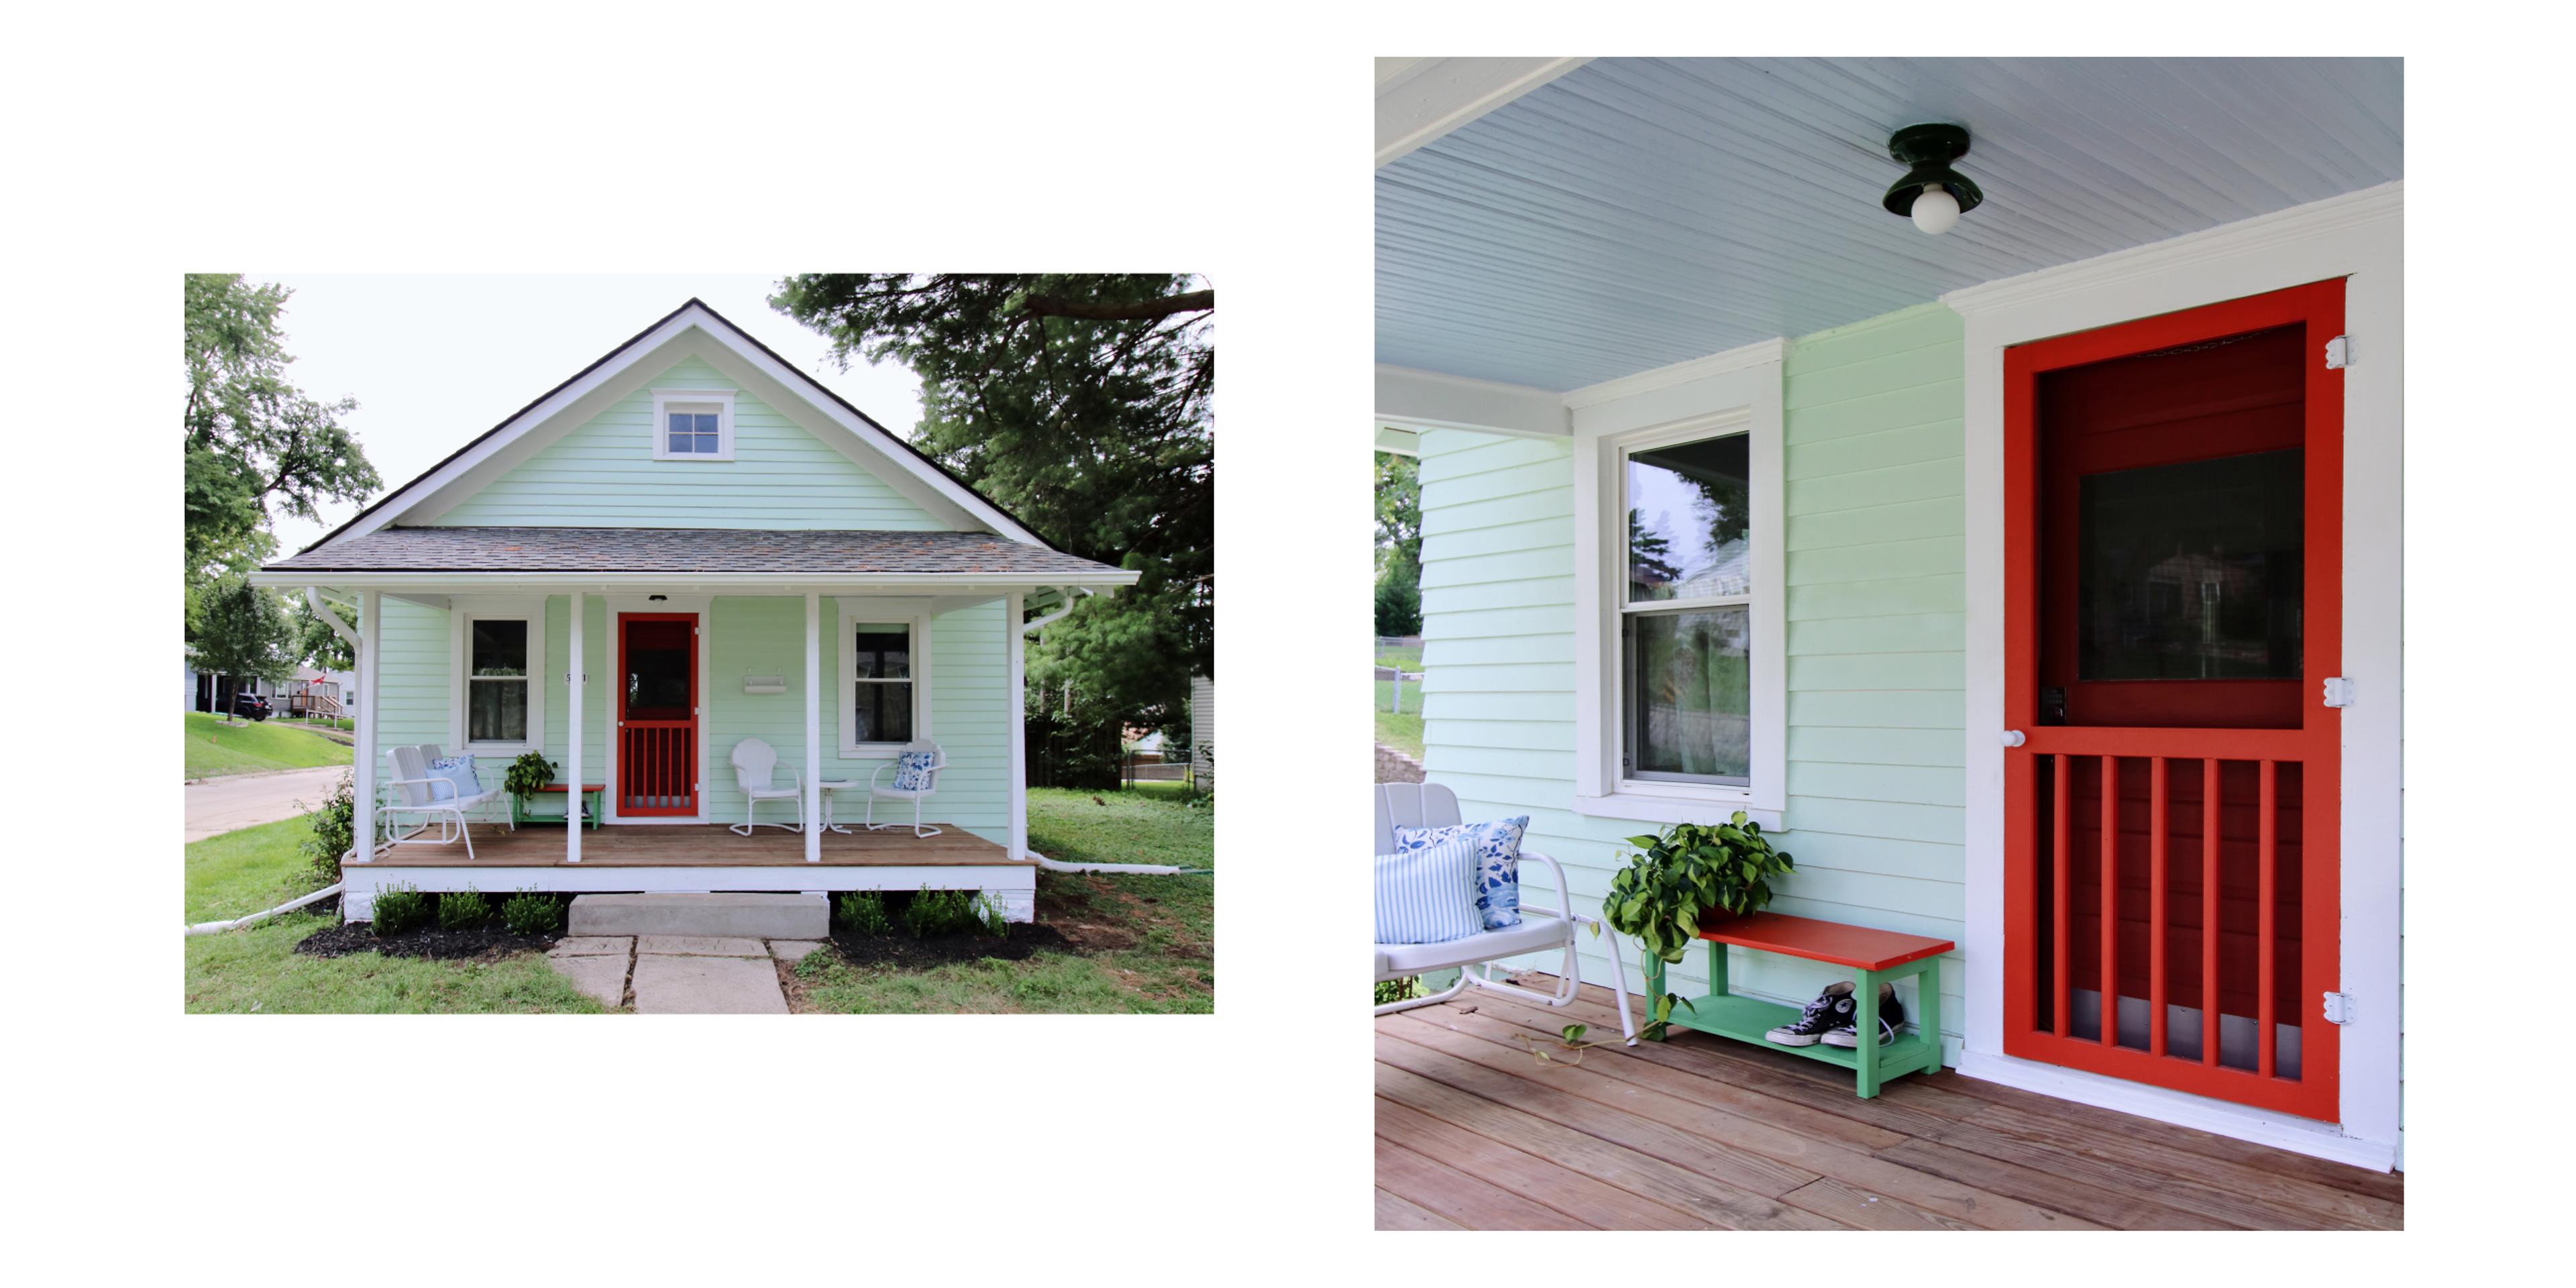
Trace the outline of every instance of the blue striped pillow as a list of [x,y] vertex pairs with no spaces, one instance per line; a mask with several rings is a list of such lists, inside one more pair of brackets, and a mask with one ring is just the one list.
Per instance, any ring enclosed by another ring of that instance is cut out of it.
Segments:
[[1462,838],[1429,848],[1375,856],[1375,919],[1378,944],[1422,944],[1446,942],[1478,934],[1485,928],[1473,901],[1479,854],[1472,839]]

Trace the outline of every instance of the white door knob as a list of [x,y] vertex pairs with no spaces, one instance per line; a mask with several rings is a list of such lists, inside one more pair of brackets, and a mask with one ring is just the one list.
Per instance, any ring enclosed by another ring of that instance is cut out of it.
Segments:
[[2023,746],[2027,740],[2024,732],[2019,730],[2004,730],[2001,739],[2004,746],[2009,748]]

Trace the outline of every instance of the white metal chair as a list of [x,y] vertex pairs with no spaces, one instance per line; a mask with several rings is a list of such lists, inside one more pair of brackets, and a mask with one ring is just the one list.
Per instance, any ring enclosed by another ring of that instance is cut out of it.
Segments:
[[[736,744],[730,757],[739,788],[746,798],[746,823],[729,827],[739,835],[750,836],[758,825],[755,812],[761,800],[796,800],[802,795],[801,778],[798,770],[788,769],[789,784],[783,787],[773,785],[773,775],[777,768],[777,754],[765,741],[747,737]],[[768,825],[801,834],[803,825],[800,811],[798,823]]]
[[894,823],[881,825],[873,823],[873,805],[877,798],[912,802],[915,812],[913,828],[918,839],[942,834],[943,828],[924,828],[921,820],[922,802],[935,792],[938,772],[945,767],[944,753],[934,741],[920,740],[907,744],[902,750],[903,755],[924,752],[934,756],[925,785],[916,791],[881,785],[886,772],[900,769],[900,759],[879,767],[869,780],[869,800],[863,825],[871,832],[901,825]]
[[[464,843],[470,862],[474,857],[466,811],[496,802],[503,795],[497,782],[472,795],[462,795],[455,781],[431,775],[430,763],[438,757],[436,746],[396,746],[385,751],[393,774],[386,785],[393,797],[384,806],[386,845]],[[414,825],[424,831],[434,819],[440,828],[437,838],[401,835],[400,815],[414,818]]]
[[[1374,1014],[1381,1015],[1451,1000],[1472,986],[1563,1008],[1574,1000],[1580,988],[1576,927],[1597,924],[1596,918],[1522,902],[1520,925],[1435,944],[1375,946],[1376,980],[1382,982],[1455,967],[1461,973],[1456,984],[1439,994],[1375,1006]],[[1441,784],[1383,783],[1374,785],[1374,855],[1395,853],[1395,828],[1455,826],[1463,821],[1454,791]],[[1560,948],[1564,951],[1557,992],[1548,995],[1520,987],[1494,975],[1493,964],[1501,959]],[[1629,1046],[1637,1042],[1624,976],[1622,952],[1615,932],[1606,933],[1622,1032]],[[1520,864],[1541,863],[1551,872],[1558,899],[1566,900],[1567,885],[1562,866],[1552,857],[1523,848],[1518,855]]]

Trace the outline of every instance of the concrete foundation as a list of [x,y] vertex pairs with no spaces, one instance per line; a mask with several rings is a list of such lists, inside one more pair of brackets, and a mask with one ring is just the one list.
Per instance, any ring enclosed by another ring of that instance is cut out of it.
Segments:
[[828,935],[829,907],[821,894],[718,893],[714,894],[643,893],[581,895],[572,902],[569,933],[574,936],[672,936],[818,940]]

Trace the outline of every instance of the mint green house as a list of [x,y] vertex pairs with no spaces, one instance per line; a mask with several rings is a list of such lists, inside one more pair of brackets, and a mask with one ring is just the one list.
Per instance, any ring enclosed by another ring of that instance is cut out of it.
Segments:
[[[1420,458],[1425,770],[1474,820],[1529,814],[1527,846],[1563,863],[1571,908],[1591,914],[1640,833],[1745,812],[1797,858],[1774,912],[1954,942],[1935,973],[1941,1063],[1965,1075],[2381,1169],[2401,1165],[2400,490],[2402,451],[2402,67],[2391,59],[1379,59],[1375,447]],[[1728,987],[1794,1009],[1849,969],[1731,948]],[[1685,998],[1708,991],[1704,944],[1673,969]],[[1584,941],[1586,982],[1611,980],[1607,956],[1634,943]],[[1966,149],[1899,158],[1925,137]]]
[[[1065,554],[697,300],[691,300],[307,549],[258,571],[255,582],[302,593],[357,646],[357,832],[374,842],[345,866],[344,913],[363,920],[380,888],[669,892],[971,889],[1028,920],[1036,870],[1026,848],[1021,689],[1024,638],[1081,597],[1132,585],[1138,574]],[[398,767],[469,754],[486,797],[452,818],[411,810],[425,791]],[[508,763],[535,751],[555,765],[555,791],[530,798],[522,822],[497,788]],[[928,794],[884,795],[908,747],[935,756]],[[561,826],[578,784],[590,827]]]

